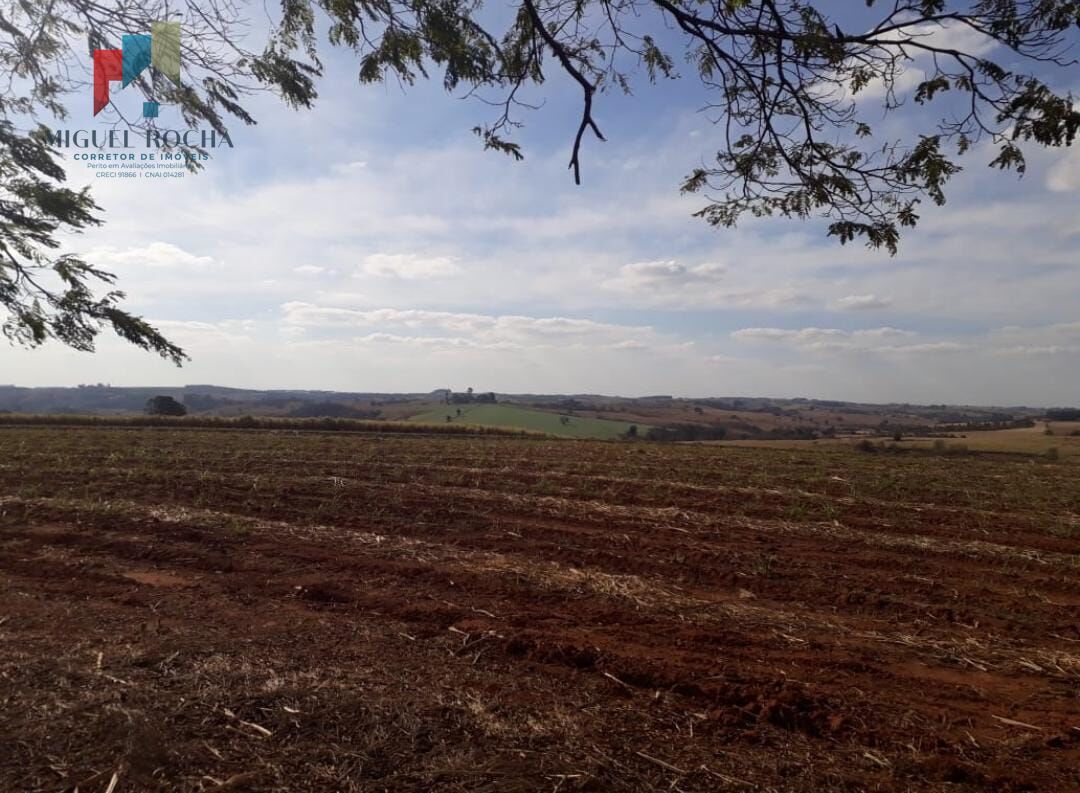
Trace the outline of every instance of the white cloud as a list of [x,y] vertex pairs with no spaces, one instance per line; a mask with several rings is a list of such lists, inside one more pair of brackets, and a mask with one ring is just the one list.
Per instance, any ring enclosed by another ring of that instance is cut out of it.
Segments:
[[731,333],[732,338],[740,342],[760,342],[797,351],[822,352],[841,352],[897,358],[920,356],[940,356],[959,353],[972,353],[972,361],[981,353],[1002,357],[1038,359],[1080,353],[1080,322],[1067,322],[1035,327],[1008,326],[964,340],[942,339],[913,343],[899,343],[903,339],[919,335],[911,331],[887,326],[849,331],[840,329],[810,327],[798,329],[767,328],[745,328]]
[[1080,190],[1080,146],[1075,145],[1061,153],[1060,159],[1048,169],[1046,177],[1046,187],[1055,192],[1071,192]]
[[[908,26],[893,37],[887,34],[881,38],[885,41],[912,42],[941,49],[954,49],[976,57],[987,54],[998,46],[998,41],[978,31],[969,25],[953,20],[946,20],[941,22],[927,22]],[[920,57],[926,58],[930,56],[912,50]]]
[[[762,327],[741,329],[731,333],[732,338],[740,342],[762,342],[788,346],[803,350],[818,352],[856,351],[861,352],[895,352],[901,348],[890,346],[878,346],[883,339],[915,336],[914,332],[885,326],[851,331],[833,328],[808,327],[799,329],[789,329]],[[907,345],[914,352],[918,345]]]
[[514,344],[509,342],[482,342],[462,337],[409,336],[378,332],[352,338],[356,344],[385,344],[402,345],[432,349],[467,349],[490,350],[507,350],[522,349],[521,345]]
[[318,275],[327,272],[327,268],[314,265],[302,265],[293,268],[293,272],[304,275]]
[[608,324],[591,320],[560,317],[531,317],[515,315],[491,315],[411,309],[384,308],[365,310],[322,306],[301,302],[289,302],[282,306],[286,326],[332,329],[353,328],[399,328],[413,331],[415,335],[400,338],[432,338],[423,334],[432,330],[447,331],[487,344],[498,343],[530,344],[536,346],[555,346],[575,344],[612,345],[640,343],[639,338],[656,335],[651,327]]
[[632,263],[622,266],[616,276],[604,282],[603,286],[607,288],[630,293],[641,292],[680,290],[690,287],[696,288],[704,284],[711,284],[720,280],[726,270],[722,265],[710,263],[688,266],[673,260],[658,260]]
[[992,359],[998,359],[997,367],[1004,367],[1004,359],[1040,361],[1050,362],[1054,357],[1080,355],[1080,321],[1068,321],[1034,326],[1013,325],[958,337],[908,341],[921,335],[911,330],[887,326],[852,330],[824,327],[787,328],[773,327],[750,327],[737,330],[729,334],[735,342],[754,343],[774,349],[778,352],[845,353],[863,356],[885,356],[895,360],[914,357],[945,356],[958,353],[969,353],[967,361],[986,372],[993,370]]
[[791,308],[808,305],[814,302],[798,284],[785,283],[783,279],[772,277],[775,270],[774,258],[781,255],[775,247],[758,262],[755,255],[752,267],[749,256],[741,263],[737,273],[724,265],[710,262],[691,265],[674,260],[651,260],[622,265],[612,274],[599,276],[602,290],[618,295],[619,304],[672,309],[729,307],[736,308]]
[[890,354],[912,355],[939,354],[955,353],[969,351],[973,349],[972,345],[949,341],[941,341],[920,344],[879,346],[872,348],[871,352]]
[[631,339],[607,345],[607,349],[630,351],[636,351],[648,349],[648,345],[642,343],[636,340]]
[[1034,341],[1057,340],[1072,340],[1080,342],[1080,321],[1071,321],[1038,326],[1005,326],[994,331],[993,335],[1015,341],[1019,340]]
[[[848,100],[860,103],[884,102],[887,98],[890,102],[901,102],[920,84],[928,78],[927,68],[933,70],[933,55],[917,46],[908,46],[896,62],[890,80],[874,76],[856,94],[852,94],[848,85],[838,86],[819,84],[817,94],[836,100]],[[983,56],[998,46],[998,42],[963,23],[947,20],[940,23],[915,24],[879,37],[882,42],[908,42],[945,49],[954,49],[976,57]],[[886,52],[883,47],[880,54],[886,58],[898,53],[891,46]]]
[[160,242],[153,242],[145,246],[122,249],[108,246],[94,248],[85,253],[85,258],[90,262],[105,268],[118,265],[134,265],[155,268],[204,268],[214,265],[214,259],[209,256],[198,256],[170,243]]
[[358,172],[367,168],[367,161],[356,160],[358,161],[353,161],[335,164],[334,169],[336,172],[345,174]]
[[1050,345],[1037,346],[1025,345],[1018,345],[996,349],[992,352],[996,355],[1022,357],[1038,357],[1080,354],[1080,346]]
[[797,344],[808,344],[844,338],[848,338],[851,334],[846,331],[838,329],[811,327],[793,330],[777,328],[760,327],[742,329],[732,332],[731,337],[739,341],[753,341],[786,342]]
[[872,310],[886,308],[892,305],[892,298],[880,297],[874,294],[863,294],[861,295],[850,295],[840,298],[834,302],[833,307],[839,310],[851,311]]
[[445,277],[456,274],[460,271],[454,258],[445,256],[426,257],[415,254],[391,254],[379,253],[366,256],[361,267],[362,272],[369,275],[387,278],[397,278],[407,280],[419,280]]
[[888,96],[890,86],[887,81],[879,77],[872,78],[854,97],[855,101],[861,102],[870,101],[880,101],[888,98],[901,100],[917,86],[926,79],[927,75],[921,68],[911,66],[904,68],[899,68],[891,82],[892,97]]
[[225,320],[214,322],[163,320],[156,320],[151,323],[161,331],[172,341],[184,348],[189,354],[194,350],[247,343],[253,341],[257,328],[257,322],[245,318],[244,320]]
[[877,339],[894,337],[909,337],[917,335],[915,332],[886,326],[876,328],[856,330],[851,335],[856,338],[866,338]]
[[1015,358],[1046,358],[1058,356],[1072,355],[1080,353],[1080,321],[1056,323],[1040,326],[1008,326],[998,329],[988,334],[994,355]]
[[706,356],[705,361],[711,364],[729,364],[740,363],[741,359],[735,358],[737,357],[721,354],[716,354],[714,355]]

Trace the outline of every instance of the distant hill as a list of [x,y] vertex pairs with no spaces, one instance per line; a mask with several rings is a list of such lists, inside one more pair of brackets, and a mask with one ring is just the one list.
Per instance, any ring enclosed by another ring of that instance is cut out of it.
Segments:
[[690,439],[771,440],[865,435],[926,434],[1026,427],[1036,420],[1065,420],[1080,411],[1066,407],[1049,410],[1039,408],[949,405],[875,404],[805,398],[731,397],[679,398],[665,394],[634,398],[591,394],[513,394],[436,389],[420,393],[345,392],[296,389],[262,390],[198,384],[175,387],[113,387],[104,383],[65,388],[30,388],[0,385],[0,412],[49,414],[126,415],[142,413],[148,399],[163,394],[184,403],[191,415],[230,417],[333,417],[444,422],[449,413],[452,422],[463,419],[478,426],[506,426],[574,437],[618,437],[635,424],[643,436],[651,427],[666,429],[655,437]]
[[0,386],[0,411],[47,414],[81,414],[100,415],[141,413],[148,399],[160,395],[170,396],[186,405],[190,413],[207,415],[300,416],[333,416],[377,419],[380,405],[387,403],[430,398],[430,394],[385,394],[312,390],[252,390],[200,384],[180,387],[113,387],[102,383],[75,387],[55,388],[29,388],[14,386]]

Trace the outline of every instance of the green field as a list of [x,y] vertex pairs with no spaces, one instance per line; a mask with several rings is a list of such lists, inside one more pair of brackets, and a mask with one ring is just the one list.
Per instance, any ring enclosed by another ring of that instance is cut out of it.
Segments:
[[[488,427],[512,428],[574,438],[613,439],[625,435],[632,425],[626,422],[570,416],[567,424],[562,423],[560,415],[507,404],[469,404],[463,405],[440,405],[428,411],[409,417],[408,421],[435,424],[445,424],[447,415],[452,417],[451,424],[457,424]],[[638,432],[643,435],[651,427],[638,424]],[[460,408],[461,416],[456,414]]]

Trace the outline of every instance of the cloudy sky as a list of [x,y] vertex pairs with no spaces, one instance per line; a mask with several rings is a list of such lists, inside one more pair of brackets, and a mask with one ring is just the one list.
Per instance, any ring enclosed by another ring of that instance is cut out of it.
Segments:
[[[545,106],[526,116],[524,163],[483,151],[470,127],[489,119],[490,108],[431,86],[358,86],[353,60],[332,56],[315,112],[296,113],[263,96],[252,102],[259,126],[234,129],[235,149],[220,151],[202,174],[168,182],[105,180],[73,161],[68,173],[75,184],[91,183],[107,225],[68,241],[69,247],[118,275],[131,309],[153,320],[193,357],[182,370],[106,337],[92,356],[51,345],[31,352],[0,345],[0,381],[28,385],[213,383],[241,387],[317,388],[365,391],[424,391],[443,386],[512,392],[799,396],[864,400],[1047,405],[1080,402],[1080,150],[1036,153],[1024,179],[990,170],[987,150],[969,154],[944,210],[929,212],[895,257],[825,239],[825,221],[760,220],[718,232],[691,216],[704,199],[678,195],[679,179],[708,156],[718,137],[690,77],[653,87],[641,82],[634,96],[604,95],[595,113],[609,141],[586,141],[582,186],[575,187],[565,164],[579,112],[577,89],[556,75],[536,96]],[[72,126],[91,127],[89,112],[77,107]],[[870,90],[865,112],[880,119]]]

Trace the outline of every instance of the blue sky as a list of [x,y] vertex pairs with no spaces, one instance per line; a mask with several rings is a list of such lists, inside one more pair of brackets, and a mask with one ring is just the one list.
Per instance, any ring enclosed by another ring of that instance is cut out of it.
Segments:
[[[776,395],[885,401],[1062,404],[1080,399],[1080,150],[1034,153],[1024,180],[985,168],[992,154],[975,150],[949,189],[950,202],[904,239],[896,257],[826,240],[824,221],[758,220],[718,232],[690,215],[704,199],[678,195],[678,181],[715,148],[715,135],[692,77],[653,86],[639,80],[635,96],[603,95],[595,114],[609,142],[586,140],[580,188],[565,169],[579,110],[577,88],[557,75],[531,98],[545,102],[542,111],[524,113],[524,163],[482,150],[470,128],[489,118],[490,108],[443,92],[438,84],[359,86],[354,61],[342,52],[330,57],[316,110],[297,114],[266,95],[254,99],[257,128],[232,127],[235,149],[219,151],[203,173],[170,182],[98,180],[87,167],[71,162],[71,181],[92,184],[107,225],[66,242],[119,276],[131,308],[156,322],[187,349],[194,359],[181,370],[106,338],[93,356],[50,345],[32,352],[0,347],[0,381],[34,385],[215,383],[234,386],[396,391],[451,387],[501,391]],[[89,110],[77,107],[70,126],[90,127]],[[864,109],[871,119],[881,116],[871,94]]]

